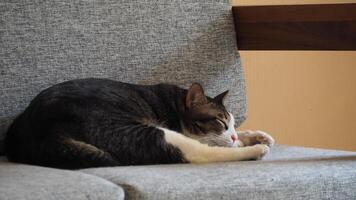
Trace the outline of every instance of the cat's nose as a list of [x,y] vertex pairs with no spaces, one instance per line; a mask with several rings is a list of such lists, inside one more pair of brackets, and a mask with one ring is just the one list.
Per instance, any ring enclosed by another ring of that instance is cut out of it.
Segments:
[[232,141],[235,142],[238,138],[237,134],[232,134],[231,137]]

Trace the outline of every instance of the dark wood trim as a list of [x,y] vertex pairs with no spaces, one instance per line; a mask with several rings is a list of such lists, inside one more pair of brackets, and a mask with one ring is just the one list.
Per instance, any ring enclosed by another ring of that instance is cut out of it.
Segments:
[[248,6],[233,6],[232,10],[233,12],[236,30],[238,47],[241,50],[356,50],[356,3],[348,4],[331,4],[309,5]]

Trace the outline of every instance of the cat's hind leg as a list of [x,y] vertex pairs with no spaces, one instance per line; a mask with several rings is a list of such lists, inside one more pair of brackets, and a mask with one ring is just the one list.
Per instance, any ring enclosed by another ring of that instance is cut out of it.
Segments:
[[75,169],[93,167],[103,167],[116,166],[120,164],[116,160],[110,153],[100,149],[90,144],[77,140],[70,138],[58,138],[54,140],[49,140],[45,145],[45,150],[41,156],[41,160],[39,164],[46,166],[54,167],[58,168]]
[[262,144],[257,144],[253,146],[241,147],[236,148],[224,147],[214,147],[203,144],[196,140],[192,139],[174,131],[169,130],[164,128],[160,128],[164,133],[164,138],[167,143],[179,149],[182,153],[185,159],[186,160],[191,163],[205,163],[214,162],[237,161],[257,159],[263,157],[269,150],[269,146]]

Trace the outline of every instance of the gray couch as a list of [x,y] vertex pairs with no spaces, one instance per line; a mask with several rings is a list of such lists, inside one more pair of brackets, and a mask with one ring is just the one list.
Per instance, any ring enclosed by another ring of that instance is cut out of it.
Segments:
[[[14,116],[23,110],[32,98],[41,90],[53,84],[71,79],[89,77],[104,77],[133,83],[150,84],[165,82],[177,84],[185,88],[193,82],[200,82],[207,90],[207,95],[214,95],[230,88],[230,95],[227,102],[229,110],[234,113],[237,123],[241,124],[245,118],[246,103],[244,87],[243,73],[236,44],[230,6],[227,0],[171,0],[140,1],[136,0],[55,0],[49,1],[5,0],[0,2],[0,151],[2,155],[3,140],[7,128]],[[356,153],[276,145],[263,161],[234,162],[197,165],[192,164],[96,168],[73,171],[54,169],[8,162],[5,157],[0,157],[0,199],[123,199],[316,199],[356,199]]]

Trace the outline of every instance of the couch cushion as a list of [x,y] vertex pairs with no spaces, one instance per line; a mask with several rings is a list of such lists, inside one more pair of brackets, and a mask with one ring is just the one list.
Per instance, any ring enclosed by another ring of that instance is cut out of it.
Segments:
[[83,172],[102,177],[115,183],[123,187],[128,198],[133,199],[234,199],[272,199],[276,200],[297,199],[355,199],[356,195],[356,152],[346,152],[296,147],[276,146],[268,156],[262,161],[252,161],[206,164],[199,165],[193,164],[168,165],[103,168],[84,169]]
[[25,200],[29,199],[44,200],[61,200],[66,199],[70,200],[91,199],[98,199],[117,200],[124,199],[124,192],[120,187],[108,181],[98,177],[74,171],[60,170],[48,168],[27,165],[11,163],[4,161],[4,157],[2,157],[0,163],[0,200]]
[[16,115],[24,109],[32,98],[42,90],[49,86],[66,80],[89,77],[97,77],[108,78],[132,83],[151,84],[162,82],[177,84],[183,87],[187,87],[193,82],[199,82],[206,88],[207,94],[213,96],[229,88],[230,92],[227,102],[229,110],[235,114],[236,121],[239,125],[245,118],[245,97],[243,76],[236,44],[231,8],[228,0],[191,0],[187,1],[175,0],[170,1],[164,0],[147,1],[129,0],[73,0],[69,1],[57,0],[48,1],[4,0],[0,2],[0,28],[0,118]]

